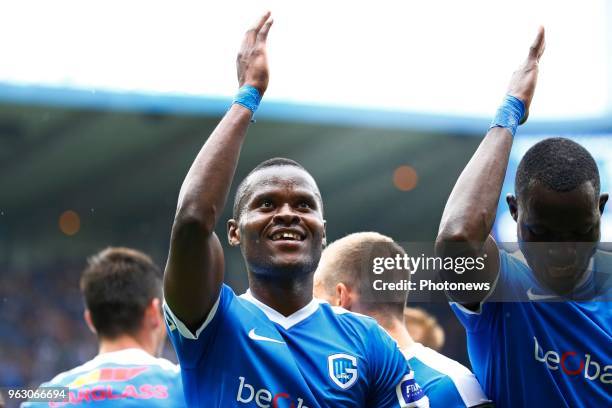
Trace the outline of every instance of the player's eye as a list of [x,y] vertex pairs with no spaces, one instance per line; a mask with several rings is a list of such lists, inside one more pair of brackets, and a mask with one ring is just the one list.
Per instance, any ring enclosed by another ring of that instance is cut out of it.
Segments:
[[273,204],[271,200],[267,199],[265,199],[261,201],[260,207],[268,209],[269,208],[273,208]]
[[306,202],[307,201],[303,201],[298,204],[298,208],[303,209],[310,209],[311,207],[310,203]]

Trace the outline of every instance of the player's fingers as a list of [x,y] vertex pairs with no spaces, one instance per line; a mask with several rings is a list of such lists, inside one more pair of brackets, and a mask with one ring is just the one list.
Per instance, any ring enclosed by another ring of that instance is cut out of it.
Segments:
[[265,14],[260,17],[256,23],[251,29],[256,33],[258,33],[262,28],[271,15],[271,11],[267,11]]
[[249,28],[246,33],[243,42],[243,48],[247,44],[252,44],[255,40],[259,32],[263,26],[270,16],[271,12],[269,11],[262,16],[258,19],[256,23]]
[[540,26],[537,34],[535,39],[530,48],[528,57],[530,61],[531,60],[539,61],[539,60],[543,53],[545,48],[545,32],[544,27]]
[[270,28],[271,27],[273,23],[273,19],[271,17],[263,26],[259,32],[258,35],[258,40],[265,42],[267,38]]

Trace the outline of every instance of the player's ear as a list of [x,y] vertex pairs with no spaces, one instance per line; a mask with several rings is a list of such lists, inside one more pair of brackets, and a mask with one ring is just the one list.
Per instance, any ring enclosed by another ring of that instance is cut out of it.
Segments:
[[151,339],[153,340],[152,347],[150,351],[156,356],[162,355],[161,354],[166,336],[166,327],[164,321],[162,307],[161,308],[162,301],[156,297],[151,300],[149,304],[145,309],[143,325],[151,335]]
[[605,207],[609,197],[608,193],[604,193],[600,195],[599,200],[599,208],[600,214],[603,214]]
[[238,221],[233,219],[229,219],[227,223],[227,233],[228,241],[231,246],[236,246],[240,245],[240,232],[239,228]]
[[145,318],[150,327],[156,328],[163,324],[162,319],[161,306],[161,302],[159,298],[153,298],[147,307],[145,311]]
[[352,307],[352,301],[350,293],[350,289],[342,282],[337,284],[335,289],[336,295],[336,300],[337,304],[336,305],[348,310]]
[[86,309],[84,312],[84,319],[89,329],[92,333],[97,334],[97,332],[93,324],[90,311],[88,310],[90,309]]
[[518,209],[517,200],[515,196],[509,193],[506,197],[506,201],[508,205],[510,213],[515,222],[517,221],[518,213]]

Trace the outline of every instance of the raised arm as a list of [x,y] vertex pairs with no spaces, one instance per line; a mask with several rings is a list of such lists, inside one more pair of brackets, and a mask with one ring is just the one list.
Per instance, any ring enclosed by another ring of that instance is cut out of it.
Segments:
[[218,297],[223,279],[224,259],[222,248],[214,229],[226,202],[243,142],[253,113],[252,102],[258,99],[249,86],[256,88],[261,98],[268,86],[268,71],[266,51],[266,41],[272,22],[269,11],[245,35],[237,60],[237,73],[242,95],[247,94],[245,99],[232,105],[200,150],[186,176],[180,190],[177,209],[172,229],[169,256],[164,275],[164,295],[170,309],[190,329],[195,329],[202,323]]
[[[442,216],[436,243],[436,253],[440,256],[481,256],[486,254],[486,266],[484,270],[467,276],[449,272],[444,273],[443,278],[450,281],[458,281],[464,279],[483,282],[494,282],[499,272],[498,249],[490,234],[495,218],[498,203],[512,145],[514,132],[519,120],[522,125],[527,119],[537,81],[539,60],[545,48],[544,29],[540,28],[524,64],[514,73],[510,82],[506,99],[488,132],[457,181],[449,197]],[[470,299],[469,303],[474,300],[478,302],[485,298],[486,292],[481,299]],[[524,107],[524,115],[519,115]],[[516,97],[520,102],[511,98]]]

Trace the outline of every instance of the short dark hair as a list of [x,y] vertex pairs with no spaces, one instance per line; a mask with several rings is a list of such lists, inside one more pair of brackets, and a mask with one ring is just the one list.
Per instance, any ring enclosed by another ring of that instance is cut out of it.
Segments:
[[92,322],[99,336],[111,339],[124,334],[135,334],[141,327],[144,314],[146,308],[154,298],[162,298],[162,282],[163,276],[160,268],[152,261],[150,257],[139,251],[127,248],[115,248],[111,247],[103,250],[88,259],[88,264],[81,277],[80,286],[86,306],[90,313]]
[[574,190],[585,182],[591,182],[598,197],[600,190],[600,178],[596,162],[590,153],[581,145],[567,138],[556,137],[546,139],[537,143],[528,150],[520,161],[515,178],[515,190],[518,196],[525,192],[535,182],[539,182],[556,192],[566,192]]
[[291,159],[280,157],[276,157],[264,161],[259,164],[249,172],[245,178],[241,181],[237,188],[234,199],[233,209],[233,213],[232,217],[237,220],[240,217],[244,203],[243,203],[247,190],[248,185],[247,180],[253,173],[266,168],[276,166],[292,166],[302,170],[308,173],[308,171],[299,163]]

